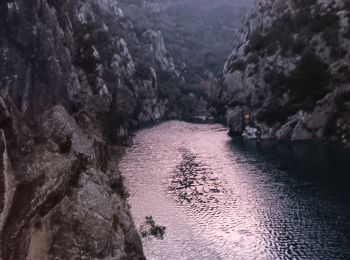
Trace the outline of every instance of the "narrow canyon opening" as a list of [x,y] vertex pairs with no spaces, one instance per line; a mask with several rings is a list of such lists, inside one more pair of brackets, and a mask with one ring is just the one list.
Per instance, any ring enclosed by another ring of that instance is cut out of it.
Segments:
[[1,0],[0,5],[0,131],[0,260],[78,259],[311,259],[350,259],[350,195],[347,188],[349,182],[350,112],[350,4],[345,0],[60,0]]

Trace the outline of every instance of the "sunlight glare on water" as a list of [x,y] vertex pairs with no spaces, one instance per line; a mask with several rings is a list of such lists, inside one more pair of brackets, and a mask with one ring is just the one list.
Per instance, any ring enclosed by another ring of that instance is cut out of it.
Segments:
[[317,184],[312,181],[298,178],[275,162],[262,156],[256,148],[239,142],[235,144],[227,134],[227,129],[220,125],[199,125],[176,121],[172,121],[138,131],[134,139],[134,145],[128,148],[120,166],[130,193],[129,203],[136,226],[140,227],[144,222],[145,216],[152,215],[157,224],[167,226],[164,240],[144,239],[143,243],[147,259],[276,259],[346,259],[350,257],[350,213],[348,201],[342,201],[332,198]]

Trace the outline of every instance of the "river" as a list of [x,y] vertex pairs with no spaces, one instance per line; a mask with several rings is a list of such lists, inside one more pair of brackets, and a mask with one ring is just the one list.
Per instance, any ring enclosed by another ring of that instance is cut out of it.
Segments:
[[329,146],[313,144],[294,144],[258,143],[228,136],[227,129],[220,125],[194,124],[177,121],[171,121],[138,131],[134,138],[134,143],[127,151],[121,162],[120,167],[130,194],[129,202],[136,226],[140,227],[144,222],[146,216],[152,215],[157,224],[166,226],[166,233],[163,240],[148,238],[143,240],[145,252],[147,259],[185,260],[227,259],[350,259],[350,157],[340,150]]

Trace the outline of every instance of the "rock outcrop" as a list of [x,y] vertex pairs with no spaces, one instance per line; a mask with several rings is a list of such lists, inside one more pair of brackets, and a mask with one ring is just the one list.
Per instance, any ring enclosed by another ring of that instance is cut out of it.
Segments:
[[155,31],[150,29],[143,33],[143,37],[147,40],[148,44],[147,45],[148,50],[155,60],[162,71],[165,71],[175,75],[178,77],[180,76],[179,72],[176,70],[173,59],[166,48],[164,42],[163,37],[161,31]]
[[0,2],[0,151],[1,155],[0,172],[0,260],[25,259],[29,260],[50,259],[144,259],[142,246],[131,218],[126,200],[127,195],[118,168],[118,160],[122,152],[120,146],[128,135],[130,127],[160,119],[166,114],[167,100],[159,97],[158,78],[156,69],[148,68],[140,75],[137,69],[137,57],[129,50],[129,46],[135,46],[139,44],[131,22],[124,17],[117,1],[111,0],[94,1],[90,0],[59,1],[45,0],[6,0]]
[[226,122],[229,128],[231,134],[242,134],[244,130],[244,118],[243,109],[239,107],[234,107],[232,110],[231,108],[227,110],[227,122]]
[[126,16],[133,18],[138,34],[143,36],[146,50],[152,58],[158,62],[152,67],[159,67],[162,72],[159,76],[159,83],[164,95],[168,97],[171,114],[167,114],[170,119],[175,117],[193,121],[210,121],[210,114],[208,108],[215,100],[218,88],[218,80],[221,76],[222,70],[222,65],[229,54],[234,39],[246,11],[253,0],[222,0],[218,1],[208,0],[119,0]]
[[174,57],[174,62],[184,77],[186,81],[198,83],[205,77],[206,71],[211,71],[217,76],[221,71],[221,66],[230,51],[231,45],[235,37],[235,33],[239,27],[246,11],[254,0],[247,0],[243,1],[237,0],[222,0],[218,1],[206,0],[180,0],[176,1],[166,0],[120,0],[121,4],[125,11],[125,15],[130,16],[141,29],[153,29],[152,35],[157,36],[159,30],[163,33],[164,40]]
[[350,56],[349,48],[350,44],[350,7],[348,1],[318,0],[309,1],[289,0],[257,0],[254,8],[246,17],[243,28],[240,33],[240,39],[226,63],[224,70],[224,79],[218,103],[222,114],[226,113],[233,131],[236,132],[236,126],[241,124],[242,119],[237,117],[240,122],[233,123],[232,111],[243,110],[245,127],[249,127],[246,132],[245,136],[250,136],[248,132],[252,133],[252,127],[259,131],[253,135],[259,138],[300,141],[305,140],[335,141],[348,144],[349,140],[350,118],[350,80],[349,76]]

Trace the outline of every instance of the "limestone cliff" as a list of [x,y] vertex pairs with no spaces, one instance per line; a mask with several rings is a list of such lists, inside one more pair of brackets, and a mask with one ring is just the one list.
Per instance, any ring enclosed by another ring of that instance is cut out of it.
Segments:
[[222,65],[231,50],[233,41],[246,11],[251,4],[253,0],[179,0],[175,1],[169,0],[119,0],[126,16],[134,20],[138,34],[143,35],[151,53],[154,53],[159,65],[176,74],[176,78],[163,72],[159,78],[159,84],[168,99],[174,118],[177,114],[179,118],[191,120],[202,118],[209,119],[208,106],[212,101],[212,97],[218,88],[218,79],[222,72]]
[[312,0],[308,1],[294,0],[257,0],[254,8],[246,18],[240,34],[240,39],[226,63],[224,70],[224,81],[217,110],[218,114],[226,114],[232,132],[243,133],[247,137],[286,140],[320,140],[341,142],[347,144],[350,140],[350,84],[349,72],[350,58],[349,46],[350,42],[350,9],[349,2],[344,0]]
[[123,143],[130,127],[162,118],[166,111],[166,100],[158,96],[157,71],[151,67],[141,73],[137,69],[137,57],[129,50],[129,46],[137,46],[139,42],[131,22],[125,18],[116,0],[61,0],[5,0],[0,2],[0,151],[1,155],[0,172],[0,259],[8,260],[15,259],[144,259],[141,242],[134,227],[125,198],[126,194],[118,168],[118,159],[122,151],[119,145]]

